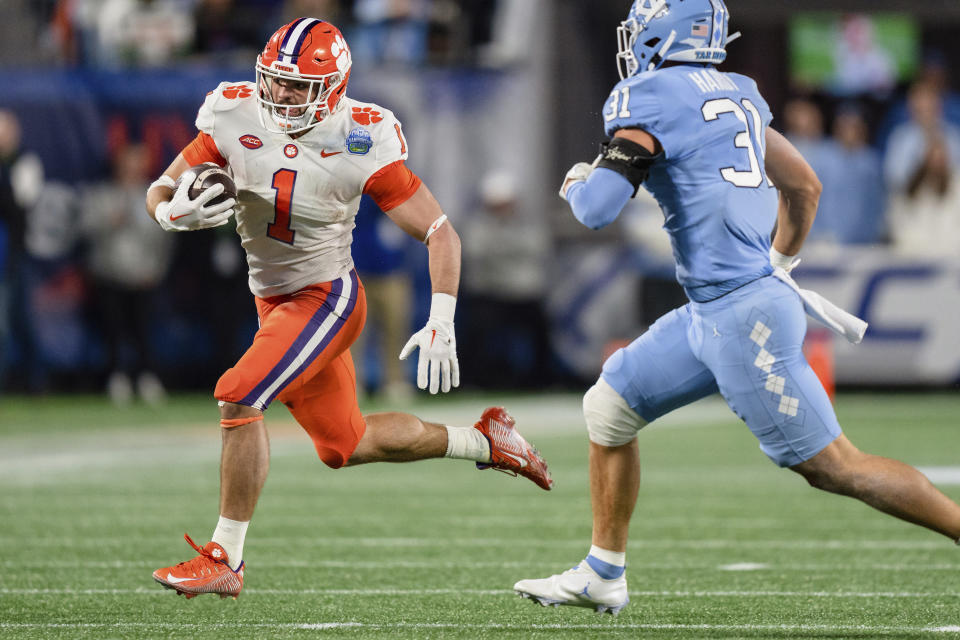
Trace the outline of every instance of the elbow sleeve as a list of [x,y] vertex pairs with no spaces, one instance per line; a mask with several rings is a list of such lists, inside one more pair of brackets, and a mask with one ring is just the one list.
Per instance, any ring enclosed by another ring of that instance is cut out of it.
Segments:
[[568,190],[567,197],[575,217],[583,224],[592,229],[599,229],[614,221],[634,193],[634,187],[623,175],[609,169],[596,168],[586,181],[572,185]]

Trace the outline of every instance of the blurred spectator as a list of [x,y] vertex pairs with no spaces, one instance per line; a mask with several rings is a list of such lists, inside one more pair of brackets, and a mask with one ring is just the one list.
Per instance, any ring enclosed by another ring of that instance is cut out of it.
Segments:
[[18,63],[30,63],[34,65],[45,58],[56,57],[57,51],[50,51],[51,46],[38,53],[37,40],[39,27],[43,18],[34,0],[3,0],[0,4],[0,60],[7,64]]
[[405,65],[416,66],[424,62],[427,54],[427,42],[430,12],[432,0],[354,0],[353,16],[356,24],[347,35],[355,62],[361,64],[397,63]]
[[[366,327],[351,349],[356,369],[358,391],[362,393],[374,387],[391,400],[401,400],[412,395],[413,389],[407,376],[406,363],[399,360],[399,354],[408,338],[411,325],[413,286],[411,277],[406,268],[407,254],[412,239],[390,221],[369,196],[363,196],[355,221],[352,250],[356,268],[365,288],[367,300],[367,316]],[[370,337],[375,335],[374,356],[370,353]],[[370,364],[375,364],[376,381],[371,373]]]
[[95,287],[94,295],[99,313],[97,325],[102,329],[109,353],[108,393],[115,404],[126,404],[132,400],[134,380],[139,396],[149,404],[155,405],[164,401],[165,391],[158,377],[151,347],[151,320],[153,316],[153,298],[169,267],[174,236],[163,231],[143,210],[143,197],[148,185],[149,167],[147,148],[142,145],[129,145],[117,152],[112,180],[91,187],[83,197],[82,226],[87,245],[87,268]]
[[199,0],[194,14],[195,32],[194,39],[194,52],[213,58],[215,62],[226,63],[236,62],[244,63],[254,56],[276,26],[278,10],[247,1],[239,0]]
[[889,212],[889,221],[894,247],[900,252],[922,258],[943,258],[960,256],[960,167],[951,161],[947,141],[942,138],[931,138],[927,143],[921,163],[910,177],[903,192],[893,195]]
[[[199,255],[208,254],[210,258],[208,284],[201,293],[201,299],[206,301],[207,318],[211,331],[214,354],[210,364],[212,375],[217,375],[234,365],[249,345],[257,328],[255,308],[251,303],[248,282],[247,264],[243,250],[237,241],[236,220],[235,216],[228,224],[215,228],[208,236],[209,246],[180,245],[179,251],[197,250]],[[207,265],[198,265],[201,269]]]
[[287,0],[284,4],[278,24],[286,24],[299,17],[314,17],[331,23],[339,27],[346,26],[347,18],[339,0]]
[[550,249],[549,228],[529,218],[525,218],[519,208],[517,188],[513,176],[501,169],[489,173],[482,179],[480,187],[480,208],[466,217],[463,223],[464,287],[467,299],[462,351],[470,355],[462,364],[465,382],[486,387],[513,388],[543,386],[551,381],[551,357],[549,347],[549,326],[544,308],[546,273],[546,263]]
[[[950,67],[944,55],[938,52],[934,51],[927,53],[917,74],[914,84],[925,84],[932,87],[940,94],[943,105],[943,116],[946,121],[956,126],[960,126],[960,93],[951,90],[950,73]],[[893,129],[910,119],[908,100],[902,97],[888,108],[886,114],[878,128],[877,139],[881,147],[885,148],[889,141],[889,137]]]
[[942,98],[939,89],[934,85],[925,82],[913,84],[908,95],[909,121],[896,127],[891,134],[884,159],[884,172],[888,188],[895,194],[900,195],[905,192],[923,164],[929,161],[929,147],[933,141],[942,141],[945,145],[948,162],[955,167],[960,165],[960,128],[946,122],[943,117]]
[[475,8],[472,17],[474,23],[481,22],[485,16],[481,10],[490,11],[490,34],[486,40],[481,40],[475,25],[473,41],[478,43],[485,42],[479,49],[479,62],[485,66],[502,67],[525,61],[530,57],[530,49],[528,41],[533,22],[541,17],[541,9],[536,2],[528,0],[497,0],[493,2],[474,2]]
[[86,295],[82,273],[76,262],[79,232],[77,197],[76,190],[66,183],[43,179],[35,204],[27,210],[23,272],[24,303],[22,311],[26,324],[23,334],[28,341],[28,347],[21,352],[20,363],[23,368],[26,389],[34,392],[47,390],[52,382],[51,375],[81,371],[86,364],[87,346],[83,316]]
[[811,100],[806,98],[794,98],[787,102],[784,109],[784,134],[794,145],[820,177],[823,172],[823,155],[826,145],[824,134],[823,116],[819,106]]
[[99,66],[110,67],[122,65],[153,66],[162,66],[189,53],[194,38],[193,8],[196,0],[79,0],[84,6],[77,16],[87,31],[87,38],[92,40],[91,57]]
[[818,174],[823,186],[818,212],[809,236],[810,241],[822,241],[846,245],[880,243],[883,239],[885,230],[884,217],[885,204],[880,156],[868,143],[867,124],[859,107],[852,105],[843,105],[838,110],[833,126],[831,139],[825,143],[821,151],[822,170]]
[[43,168],[37,156],[21,149],[21,130],[18,118],[13,112],[4,110],[0,114],[0,255],[0,359],[0,386],[4,386],[6,372],[16,360],[21,364],[18,380],[30,390],[38,390],[43,385],[42,376],[32,365],[37,361],[36,342],[31,319],[26,248],[26,214],[38,201],[43,182]]

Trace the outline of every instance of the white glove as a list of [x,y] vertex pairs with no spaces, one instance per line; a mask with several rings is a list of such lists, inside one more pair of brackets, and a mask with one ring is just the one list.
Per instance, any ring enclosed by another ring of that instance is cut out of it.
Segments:
[[559,192],[560,198],[567,200],[567,192],[571,185],[577,182],[585,181],[593,171],[594,165],[584,162],[578,162],[567,172]]
[[224,188],[223,184],[215,184],[204,191],[193,200],[189,199],[188,193],[191,180],[182,180],[170,201],[164,201],[157,205],[155,212],[155,219],[165,231],[182,231],[203,229],[220,226],[227,223],[234,212],[233,206],[237,203],[234,198],[230,198],[219,204],[205,206],[213,199],[223,193]]
[[446,393],[453,387],[458,387],[460,383],[459,365],[456,353],[456,344],[453,319],[453,312],[456,298],[447,294],[437,293],[433,295],[431,314],[424,328],[414,334],[403,348],[399,357],[404,361],[416,348],[420,349],[417,371],[417,386],[421,389],[427,389],[429,377],[429,392],[434,395],[440,390]]
[[771,246],[769,253],[771,265],[775,268],[780,267],[788,274],[802,261],[798,256],[789,256],[782,254]]

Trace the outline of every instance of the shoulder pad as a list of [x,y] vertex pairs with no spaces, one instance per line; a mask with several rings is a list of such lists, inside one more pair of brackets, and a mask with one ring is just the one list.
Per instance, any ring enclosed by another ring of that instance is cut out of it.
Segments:
[[603,109],[603,117],[605,130],[608,136],[620,129],[629,127],[656,128],[661,118],[662,109],[659,94],[659,83],[656,72],[644,72],[621,81],[612,90]]
[[216,89],[208,93],[197,115],[196,126],[200,130],[210,134],[214,123],[214,114],[232,110],[243,104],[255,99],[255,85],[251,82],[223,82],[218,85]]
[[389,127],[398,122],[393,112],[374,103],[366,103],[353,100],[346,101],[345,107],[351,126],[362,126],[371,129],[378,129],[384,126]]

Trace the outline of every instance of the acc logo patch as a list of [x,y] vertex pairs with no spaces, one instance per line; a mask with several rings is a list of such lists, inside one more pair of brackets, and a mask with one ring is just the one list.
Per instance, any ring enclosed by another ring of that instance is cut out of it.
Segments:
[[245,134],[239,138],[239,142],[245,147],[249,149],[256,149],[262,147],[262,142],[257,136],[250,134]]
[[360,126],[350,131],[346,139],[346,148],[349,154],[362,155],[368,153],[373,143],[371,134]]
[[297,156],[299,151],[297,146],[293,144],[287,144],[284,148],[284,154],[289,158],[293,158]]

